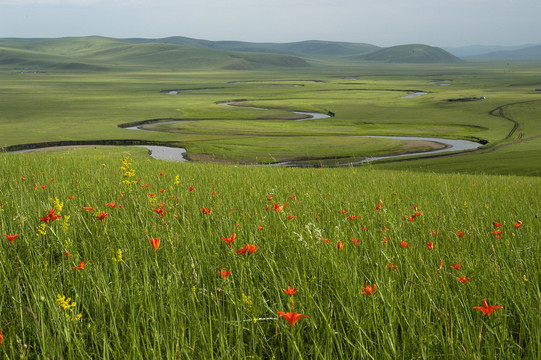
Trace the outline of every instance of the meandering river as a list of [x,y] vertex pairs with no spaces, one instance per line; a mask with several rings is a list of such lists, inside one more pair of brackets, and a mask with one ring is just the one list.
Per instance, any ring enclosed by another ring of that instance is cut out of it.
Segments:
[[[342,163],[333,163],[334,166],[345,166],[356,165],[380,160],[407,157],[423,156],[448,152],[464,151],[476,149],[482,145],[475,142],[464,140],[455,140],[442,138],[428,137],[388,136],[354,136],[361,138],[365,137],[382,138],[410,141],[425,141],[437,143],[444,145],[444,147],[428,151],[395,155],[373,157],[369,157],[354,161],[349,161]],[[151,156],[156,159],[161,160],[182,162],[187,160],[185,158],[186,149],[177,147],[150,145],[134,145],[132,146],[144,147],[148,149]],[[331,117],[327,114],[312,112],[292,111],[293,113],[305,116],[294,121],[323,119]],[[219,105],[230,106],[238,106],[261,110],[270,110],[265,108],[241,105],[247,100],[241,100],[239,101],[225,102],[219,103]],[[303,164],[294,162],[283,162],[274,164],[276,166],[303,166]],[[134,130],[152,131],[153,130],[143,128],[144,125],[125,127],[125,129]],[[161,124],[182,122],[195,120],[173,120],[171,121],[158,122]],[[415,93],[404,97],[404,98],[424,95],[424,93]],[[38,149],[30,149],[17,152],[25,152],[37,150]],[[348,137],[354,135],[344,135]]]

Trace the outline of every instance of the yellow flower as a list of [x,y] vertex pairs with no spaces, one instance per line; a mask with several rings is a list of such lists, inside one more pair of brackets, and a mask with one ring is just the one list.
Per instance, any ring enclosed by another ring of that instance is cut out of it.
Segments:
[[57,214],[60,214],[63,208],[63,202],[61,203],[58,198],[54,197],[56,198],[51,198],[52,203],[54,208],[57,210]]
[[120,249],[118,249],[115,257],[112,258],[113,261],[117,262],[121,262],[122,260],[122,250]]
[[58,294],[57,297],[56,302],[54,302],[65,310],[67,310],[72,311],[76,304],[75,302],[71,302],[71,298],[66,298],[66,296],[62,296]]
[[46,230],[45,232],[46,227],[46,223],[42,223],[37,227],[36,228],[37,231],[36,236],[40,237],[38,236],[42,235],[46,235]]
[[63,229],[66,233],[69,229],[69,225],[70,227],[69,221],[70,215],[64,215],[63,218]]

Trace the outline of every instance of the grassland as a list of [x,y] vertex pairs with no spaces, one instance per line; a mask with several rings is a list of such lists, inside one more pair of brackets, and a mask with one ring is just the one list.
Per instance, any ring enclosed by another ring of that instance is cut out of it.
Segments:
[[[267,162],[312,158],[328,161],[332,158],[363,157],[404,151],[407,144],[389,140],[370,140],[350,137],[356,135],[396,135],[429,136],[486,141],[485,152],[445,159],[413,161],[380,165],[387,168],[412,168],[433,171],[463,171],[539,175],[539,127],[535,124],[540,102],[539,94],[534,91],[536,66],[531,64],[495,64],[463,63],[450,65],[382,64],[313,60],[309,67],[287,67],[240,71],[218,69],[203,71],[198,67],[186,69],[181,64],[178,71],[168,70],[171,60],[156,65],[157,69],[151,71],[152,60],[138,60],[148,68],[117,71],[76,71],[68,69],[43,73],[25,73],[6,66],[0,73],[1,83],[0,145],[5,146],[56,141],[135,139],[167,143],[186,148],[191,159],[213,158],[237,162]],[[192,120],[175,124],[148,126],[160,131],[134,131],[118,128],[119,124],[156,119],[179,119]],[[294,122],[290,110],[336,113],[332,118]],[[218,103],[245,98],[247,105],[269,108],[264,110],[223,106]],[[400,98],[415,90],[429,93],[421,97],[405,99]],[[110,66],[111,56],[102,55],[102,66]],[[178,95],[169,95],[163,90],[179,90]],[[516,162],[516,155],[529,161]],[[104,53],[102,43],[95,52]]]
[[[143,149],[101,148],[67,150],[51,154],[0,154],[0,234],[0,285],[3,295],[0,302],[1,355],[5,358],[144,358],[149,359],[328,358],[450,358],[454,359],[539,358],[541,354],[539,266],[541,250],[538,239],[541,186],[535,177],[419,174],[407,171],[384,171],[371,168],[299,169],[267,167],[237,167],[214,164],[176,164],[149,159]],[[295,312],[306,316],[291,327],[278,312]],[[483,307],[483,298],[491,306],[500,306],[488,317],[475,307]],[[247,243],[258,248],[253,253],[237,254]],[[283,290],[289,287],[298,289],[291,298]],[[44,221],[53,209],[60,218]],[[149,239],[161,239],[155,250]],[[237,234],[230,247],[224,240]],[[231,271],[227,277],[218,276],[220,270]],[[366,286],[376,290],[366,295]]]
[[[183,48],[169,44],[134,44],[128,41],[90,38],[82,44],[72,38],[42,43],[0,41],[0,146],[8,148],[35,143],[145,141],[185,147],[194,162],[172,163],[153,160],[142,148],[98,146],[62,149],[46,153],[0,154],[0,358],[72,359],[274,359],[329,358],[358,359],[437,358],[460,359],[541,358],[540,220],[541,204],[540,162],[541,130],[537,123],[541,104],[537,64],[517,63],[393,64],[356,62],[346,46],[344,59],[323,54],[299,62],[292,54],[268,56]],[[436,136],[487,142],[478,151],[442,157],[377,163],[355,167],[319,168],[288,168],[202,163],[209,160],[239,164],[311,159],[327,163],[333,159],[401,152],[412,145],[403,141],[363,138],[357,135]],[[330,118],[298,121],[291,110],[336,114]],[[118,125],[145,121],[147,131],[126,130]],[[296,324],[290,326],[281,312],[303,314]],[[243,99],[242,104],[265,109],[219,105],[223,102]],[[416,90],[428,93],[422,97],[400,98]],[[298,291],[290,297],[286,292],[289,287]]]

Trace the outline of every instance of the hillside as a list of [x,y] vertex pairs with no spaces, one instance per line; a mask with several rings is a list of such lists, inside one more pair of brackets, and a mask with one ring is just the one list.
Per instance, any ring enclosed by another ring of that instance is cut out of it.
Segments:
[[334,58],[343,56],[373,52],[380,49],[378,46],[361,43],[339,42],[314,40],[286,43],[261,43],[234,41],[214,41],[195,39],[178,36],[160,39],[144,39],[140,38],[127,40],[142,42],[163,43],[170,44],[185,45],[220,50],[231,51],[267,53],[285,54],[308,58]]
[[467,57],[467,59],[478,60],[541,60],[541,45],[537,45],[515,50],[508,50],[496,51],[478,55]]
[[419,44],[410,44],[406,45],[400,45],[386,48],[357,57],[358,60],[373,61],[395,63],[454,63],[462,61],[461,59],[440,48]]
[[8,66],[12,68],[28,68],[46,70],[52,69],[59,70],[71,70],[75,69],[86,70],[131,69],[146,68],[176,70],[211,69],[260,69],[268,67],[303,67],[308,66],[308,61],[291,55],[248,53],[218,50],[185,45],[158,43],[147,43],[98,37],[82,37],[76,38],[42,39],[0,39],[0,65]]

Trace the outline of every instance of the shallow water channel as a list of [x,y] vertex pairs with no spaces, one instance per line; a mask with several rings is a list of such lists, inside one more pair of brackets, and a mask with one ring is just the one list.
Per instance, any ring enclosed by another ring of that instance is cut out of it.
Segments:
[[[435,142],[446,146],[439,149],[421,152],[396,155],[369,157],[356,161],[350,161],[343,163],[334,163],[333,166],[345,166],[356,165],[386,159],[420,156],[436,154],[446,152],[464,151],[476,149],[482,145],[475,142],[464,140],[455,140],[442,138],[426,137],[394,136],[354,136],[361,138],[365,137],[382,138],[410,141],[424,141]],[[149,149],[149,155],[156,159],[160,160],[181,162],[186,161],[184,155],[186,152],[186,148],[150,145],[129,145],[132,146],[143,147]],[[322,113],[293,111],[293,113],[298,114],[305,115],[304,118],[297,119],[293,121],[310,120],[328,118],[331,116]],[[240,105],[244,101],[227,102],[219,103],[219,105],[230,106],[238,106],[261,110],[270,110],[265,108]],[[284,162],[271,165],[278,166],[310,166],[294,162]],[[130,130],[153,131],[142,127],[145,125],[138,125],[124,128]],[[174,123],[190,121],[197,121],[195,120],[172,120],[170,121],[159,122],[159,124]],[[13,152],[15,153],[35,151],[40,149],[31,149]],[[420,96],[425,94],[415,93],[404,97]]]

